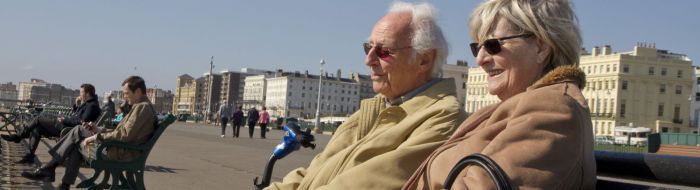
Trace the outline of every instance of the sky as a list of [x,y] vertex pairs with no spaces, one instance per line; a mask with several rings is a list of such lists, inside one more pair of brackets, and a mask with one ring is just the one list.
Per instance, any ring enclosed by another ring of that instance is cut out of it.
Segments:
[[[133,74],[143,76],[148,86],[173,90],[177,76],[184,74],[198,77],[209,71],[210,56],[214,56],[215,73],[224,70],[238,71],[242,68],[294,71],[318,73],[321,58],[325,60],[324,69],[333,73],[340,68],[345,75],[350,72],[370,73],[363,61],[365,55],[360,45],[366,40],[374,23],[385,14],[392,1],[380,0],[325,1],[321,0],[279,1],[200,0],[196,1],[168,0],[131,0],[109,1],[80,0],[72,1],[39,0],[25,1],[0,1],[0,83],[26,81],[36,78],[74,88],[83,83],[93,83],[99,92],[118,90],[123,79]],[[693,0],[659,1],[645,0],[573,0],[574,8],[579,18],[584,42],[583,46],[590,51],[593,46],[611,45],[614,51],[631,51],[636,42],[656,43],[657,48],[688,55],[697,66],[700,59],[700,24],[699,1]],[[481,1],[430,1],[439,11],[439,23],[450,45],[449,63],[453,64],[458,60],[466,60],[470,66],[476,66],[467,45],[471,42],[468,32],[467,21],[471,12]]]

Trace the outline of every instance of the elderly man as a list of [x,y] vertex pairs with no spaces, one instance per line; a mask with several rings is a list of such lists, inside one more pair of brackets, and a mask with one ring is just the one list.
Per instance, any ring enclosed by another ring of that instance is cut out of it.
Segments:
[[[88,146],[93,146],[95,141],[99,142],[105,140],[114,140],[124,142],[131,144],[139,144],[147,141],[156,127],[156,116],[153,108],[146,95],[146,88],[144,80],[140,77],[136,76],[131,76],[122,83],[122,90],[126,99],[132,107],[130,111],[113,131],[105,131],[101,132],[95,128],[94,123],[84,123],[80,127],[75,127],[65,136],[58,141],[49,152],[53,159],[33,172],[23,172],[21,176],[34,180],[53,181],[56,167],[65,160],[69,160],[65,167],[66,171],[59,189],[68,189],[70,185],[75,181],[79,170],[80,162],[84,159],[93,159],[95,152],[90,152]],[[138,156],[139,152],[136,152],[114,147],[110,147],[104,153],[108,159],[125,161],[133,159]]]
[[294,170],[285,176],[282,182],[273,183],[265,189],[399,189],[411,174],[434,149],[443,144],[466,114],[460,108],[455,93],[454,79],[440,79],[441,69],[447,55],[447,44],[437,24],[432,6],[426,3],[416,4],[396,2],[385,16],[375,24],[368,40],[363,46],[366,54],[365,64],[370,67],[374,90],[380,94],[372,98],[363,100],[359,110],[355,113],[339,127],[323,152],[315,157],[308,168],[301,168]]
[[99,106],[98,97],[95,92],[95,88],[92,84],[85,83],[80,86],[79,94],[73,107],[73,114],[65,118],[48,115],[40,115],[35,118],[25,127],[16,134],[12,135],[0,135],[5,140],[18,143],[25,138],[29,138],[29,152],[23,156],[23,158],[16,163],[24,164],[33,164],[35,160],[35,153],[39,144],[41,137],[58,137],[62,129],[66,127],[74,127],[84,122],[92,122],[96,121],[101,113],[101,110]]

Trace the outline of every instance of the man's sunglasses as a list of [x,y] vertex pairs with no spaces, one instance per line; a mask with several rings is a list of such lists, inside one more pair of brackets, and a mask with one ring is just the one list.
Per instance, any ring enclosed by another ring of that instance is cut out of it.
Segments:
[[374,46],[372,46],[368,43],[363,43],[363,47],[366,55],[369,54],[373,47],[375,47],[376,51],[375,49],[376,56],[380,58],[384,58],[389,57],[392,53],[393,55],[395,51],[403,49],[411,48],[411,46],[410,46],[399,48],[389,49],[391,48],[385,48],[380,45]]
[[487,52],[492,55],[499,53],[501,50],[502,41],[505,40],[522,37],[525,38],[530,37],[535,35],[531,33],[524,33],[526,34],[522,34],[511,36],[499,38],[489,39],[485,40],[482,44],[476,43],[472,43],[470,44],[471,50],[474,56],[477,57],[478,53],[483,46]]

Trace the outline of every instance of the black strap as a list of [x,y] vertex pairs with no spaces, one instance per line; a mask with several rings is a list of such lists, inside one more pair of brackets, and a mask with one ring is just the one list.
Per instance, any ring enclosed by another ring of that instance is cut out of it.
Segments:
[[509,190],[513,189],[509,183],[504,171],[491,159],[487,156],[479,153],[474,153],[476,154],[469,155],[465,157],[456,164],[449,173],[444,183],[444,189],[451,189],[452,186],[455,180],[464,168],[469,165],[476,165],[483,168],[490,176],[499,190]]

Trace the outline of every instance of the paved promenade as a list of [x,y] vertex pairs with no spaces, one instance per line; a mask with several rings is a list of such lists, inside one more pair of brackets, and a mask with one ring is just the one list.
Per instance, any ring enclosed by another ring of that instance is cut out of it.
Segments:
[[[176,122],[167,129],[156,144],[148,159],[145,174],[145,184],[148,189],[253,189],[253,177],[261,176],[268,159],[274,146],[278,144],[284,133],[280,130],[271,130],[267,135],[267,139],[259,139],[260,130],[256,128],[253,139],[248,137],[248,128],[241,128],[241,138],[232,138],[230,125],[225,138],[220,138],[220,127],[200,124]],[[56,180],[53,184],[28,180],[19,176],[22,171],[26,171],[36,167],[12,164],[13,161],[19,160],[22,153],[26,151],[25,145],[2,141],[2,158],[0,162],[0,189],[51,189],[59,184],[64,170],[63,166],[56,169]],[[275,164],[273,176],[273,181],[279,181],[286,173],[295,168],[308,165],[312,158],[324,148],[330,137],[330,135],[316,135],[317,150],[304,149],[294,152]],[[40,161],[45,162],[49,160],[49,156],[47,152],[48,146],[55,144],[54,140],[44,139],[37,152]],[[88,168],[81,168],[81,174],[75,184],[88,177],[92,176],[92,170]]]

